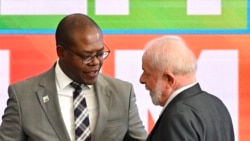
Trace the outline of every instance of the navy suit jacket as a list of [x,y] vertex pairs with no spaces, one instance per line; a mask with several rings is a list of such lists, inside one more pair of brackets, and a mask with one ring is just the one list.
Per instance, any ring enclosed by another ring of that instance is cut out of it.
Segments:
[[201,90],[201,89],[198,83],[190,88],[186,89],[174,98],[165,109],[162,114],[159,118],[155,126],[150,134],[147,139],[147,141],[234,141],[234,134],[232,122],[230,115],[227,109],[220,99],[206,92]]

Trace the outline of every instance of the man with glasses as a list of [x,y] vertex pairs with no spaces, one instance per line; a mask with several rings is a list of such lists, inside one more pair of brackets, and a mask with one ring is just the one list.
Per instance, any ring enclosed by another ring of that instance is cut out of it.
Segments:
[[[81,14],[73,14],[67,16],[61,20],[56,30],[56,50],[59,59],[51,69],[42,74],[26,80],[10,85],[8,89],[9,95],[7,106],[5,110],[0,128],[0,141],[8,140],[23,141],[73,141],[77,140],[108,141],[126,141],[145,140],[147,135],[139,115],[135,100],[135,96],[133,88],[131,84],[127,82],[118,79],[112,78],[99,72],[102,66],[103,62],[108,56],[110,52],[109,48],[103,43],[103,36],[100,28],[92,19],[85,15]],[[75,103],[75,95],[81,96],[84,100],[79,100]],[[78,110],[75,104],[82,104]],[[77,124],[75,120],[79,120]]]

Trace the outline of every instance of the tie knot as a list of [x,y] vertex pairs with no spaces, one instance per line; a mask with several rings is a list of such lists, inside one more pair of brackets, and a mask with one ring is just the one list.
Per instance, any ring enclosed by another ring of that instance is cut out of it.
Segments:
[[82,84],[80,84],[76,82],[71,82],[70,85],[75,89],[73,93],[73,98],[75,99],[78,95],[79,97],[80,92],[81,94],[82,88]]
[[80,84],[77,82],[71,82],[70,84],[74,89],[79,91],[82,90],[82,84]]

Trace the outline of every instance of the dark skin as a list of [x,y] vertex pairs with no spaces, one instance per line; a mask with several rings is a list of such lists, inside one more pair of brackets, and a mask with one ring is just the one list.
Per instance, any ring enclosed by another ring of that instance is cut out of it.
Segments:
[[87,64],[84,64],[81,57],[78,56],[72,52],[68,49],[66,48],[71,48],[74,52],[80,55],[92,55],[96,54],[96,53],[104,50],[103,36],[99,29],[97,27],[93,26],[89,26],[83,30],[79,30],[73,31],[71,38],[72,38],[72,45],[67,45],[67,47],[66,47],[62,45],[57,45],[57,52],[59,59],[59,64],[63,72],[74,81],[84,84],[91,85],[95,83],[98,75],[103,63],[103,61],[98,59],[99,58],[94,57],[93,61]]

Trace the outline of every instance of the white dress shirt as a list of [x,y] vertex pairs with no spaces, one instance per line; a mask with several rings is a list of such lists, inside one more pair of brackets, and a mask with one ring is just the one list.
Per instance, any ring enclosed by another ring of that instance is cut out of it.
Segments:
[[[55,68],[56,82],[57,90],[59,99],[59,103],[64,122],[71,139],[73,141],[75,140],[74,118],[73,107],[73,93],[74,89],[70,84],[72,81],[61,69],[58,63],[58,61]],[[93,132],[95,127],[98,114],[98,105],[96,95],[94,91],[94,89],[92,85],[88,85],[89,89],[83,89],[81,93],[82,94],[85,96],[87,104],[87,108],[89,113],[90,127],[91,133]]]

